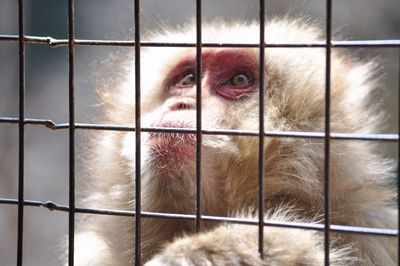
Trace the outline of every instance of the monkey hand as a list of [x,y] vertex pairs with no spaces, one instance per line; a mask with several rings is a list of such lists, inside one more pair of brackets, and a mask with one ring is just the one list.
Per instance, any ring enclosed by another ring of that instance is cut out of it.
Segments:
[[[222,225],[209,232],[181,238],[176,240],[165,247],[162,252],[149,261],[145,266],[166,265],[323,265],[324,257],[323,238],[318,234],[312,231],[307,230],[269,227],[265,227],[264,238],[264,258],[261,259],[258,252],[258,227],[250,225]],[[346,250],[332,250],[330,258],[331,265],[349,265],[349,258]]]

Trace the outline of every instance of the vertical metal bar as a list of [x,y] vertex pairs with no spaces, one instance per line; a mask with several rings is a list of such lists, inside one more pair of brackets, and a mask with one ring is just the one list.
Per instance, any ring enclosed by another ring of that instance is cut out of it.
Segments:
[[19,37],[19,124],[19,149],[18,154],[19,158],[18,163],[18,217],[17,254],[17,265],[21,266],[23,261],[23,232],[24,210],[24,137],[25,133],[24,129],[25,117],[25,54],[24,31],[24,0],[19,0],[18,3]]
[[74,245],[75,231],[74,233],[75,225],[75,112],[74,108],[75,104],[74,71],[74,7],[74,0],[68,0],[68,15],[69,35],[68,39],[69,71],[69,218],[68,261],[68,265],[73,266],[74,264]]
[[141,107],[141,71],[140,50],[141,46],[140,41],[140,0],[135,0],[134,3],[135,37],[135,42],[135,214],[135,265],[141,265]]
[[[400,177],[399,179],[400,173],[400,49],[398,49],[399,56],[398,59],[398,100],[397,98],[398,104],[397,102],[398,108],[398,134],[399,140],[397,141],[398,149],[398,157],[397,182],[397,189],[398,193],[397,196],[398,216],[398,233],[400,230]],[[400,234],[399,233],[398,240],[397,246],[398,245],[397,251],[398,249],[397,258],[397,265],[400,265],[400,250],[399,252],[400,246]]]
[[201,148],[202,136],[201,132],[202,128],[202,120],[201,122],[202,114],[202,88],[201,84],[202,50],[202,0],[196,0],[196,186],[195,190],[196,198],[195,208],[196,218],[195,226],[196,228],[196,232],[200,232],[201,218]]
[[258,232],[259,252],[261,259],[263,259],[264,241],[264,176],[265,172],[264,159],[264,133],[265,129],[264,120],[264,104],[265,106],[264,97],[264,91],[265,87],[264,83],[265,63],[265,0],[260,0],[259,5],[259,24],[260,33],[259,40],[259,106],[259,130],[258,165],[258,206],[259,214],[258,212],[259,219]]
[[325,265],[328,266],[330,263],[330,233],[329,196],[329,178],[330,162],[329,164],[330,156],[330,106],[331,84],[331,49],[332,27],[332,0],[327,0],[326,5],[326,62],[325,81],[326,85],[325,92],[325,133],[324,174],[324,237]]

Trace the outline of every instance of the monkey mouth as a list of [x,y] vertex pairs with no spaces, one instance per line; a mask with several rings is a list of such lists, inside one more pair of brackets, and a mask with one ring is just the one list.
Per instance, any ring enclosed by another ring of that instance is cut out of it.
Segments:
[[[194,128],[194,124],[196,112],[192,111],[184,110],[186,111],[169,111],[162,114],[160,118],[151,124],[152,127],[172,128],[185,129],[189,128],[190,129]],[[177,145],[195,145],[196,139],[195,134],[191,133],[182,132],[178,133],[166,132],[150,132],[150,142],[163,143],[168,143],[168,147],[173,147]]]
[[[156,172],[161,176],[168,178],[177,177],[184,174],[185,170],[192,168],[194,165],[196,150],[196,138],[195,134],[189,133],[152,132],[149,135],[148,145]],[[187,122],[179,121],[164,120],[151,125],[155,127],[176,128],[192,128],[192,124]]]
[[[161,143],[168,144],[167,147],[173,147],[181,145],[195,145],[196,139],[195,134],[191,133],[181,132],[177,133],[169,132],[150,132],[150,144],[155,144],[157,145]],[[164,120],[159,122],[153,123],[151,126],[153,127],[185,129],[190,129],[194,127],[191,123],[180,121],[176,121]]]

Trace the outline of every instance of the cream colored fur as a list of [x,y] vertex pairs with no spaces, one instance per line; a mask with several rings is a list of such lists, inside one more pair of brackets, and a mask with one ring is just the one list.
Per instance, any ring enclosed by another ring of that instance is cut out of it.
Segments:
[[[189,221],[142,218],[142,253],[144,262],[155,256],[148,265],[323,265],[323,235],[314,231],[265,227],[264,261],[260,260],[257,251],[257,226],[218,224],[210,222],[201,224],[204,233],[194,234],[194,223]],[[388,187],[393,177],[391,164],[374,151],[374,144],[368,141],[332,140],[330,158],[330,223],[369,227],[397,228],[397,214],[393,205],[394,191]],[[271,48],[266,50],[265,130],[324,131],[325,63],[325,48]],[[265,138],[265,202],[268,219],[321,223],[323,219],[324,143],[321,139],[270,138]],[[234,216],[249,213],[248,217],[256,217],[257,199],[257,177],[258,137],[204,135],[202,150],[202,213],[207,215]],[[93,155],[87,161],[90,178],[83,181],[88,184],[86,206],[111,209],[134,210],[134,190],[134,133],[99,132],[91,147]],[[338,49],[332,49],[331,132],[377,132],[381,118],[377,108],[368,100],[377,88],[374,64],[358,62]],[[75,265],[131,265],[134,260],[134,218],[88,215],[77,226]],[[176,173],[185,177],[165,183],[159,179],[146,145],[147,133],[143,133],[142,160],[142,211],[194,213],[195,164]],[[193,48],[144,48],[142,52],[142,126],[149,126],[165,101],[163,75]],[[396,238],[348,234],[332,234],[332,265],[395,265],[397,253]],[[203,100],[203,128],[225,128],[258,130],[258,94],[229,105],[214,96]],[[127,79],[106,83],[105,112],[109,123],[131,125],[134,121],[134,72],[131,59],[126,65]],[[323,41],[324,37],[316,26],[304,19],[275,19],[266,23],[266,42]],[[203,42],[258,43],[258,24],[215,24],[203,26]],[[194,26],[173,31],[163,31],[150,37],[152,41],[195,42]],[[248,49],[257,63],[258,49]],[[195,95],[187,95],[191,100]]]

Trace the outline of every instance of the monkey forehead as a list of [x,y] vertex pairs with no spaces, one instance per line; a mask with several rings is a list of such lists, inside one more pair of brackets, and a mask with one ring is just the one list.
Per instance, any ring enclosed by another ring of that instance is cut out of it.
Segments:
[[[246,43],[259,44],[260,28],[259,22],[255,20],[251,22],[238,20],[233,22],[226,22],[218,20],[202,24],[202,43],[231,43],[235,44]],[[324,40],[323,35],[318,24],[305,17],[291,18],[283,19],[278,17],[276,18],[268,18],[265,28],[265,34],[267,42],[311,41]],[[196,27],[195,23],[189,23],[174,30],[166,29],[162,29],[147,36],[148,41],[158,42],[191,43],[196,43]]]
[[[258,51],[256,49],[236,48],[228,48],[226,49],[214,49],[209,53],[213,53],[204,61],[205,69],[213,73],[217,73],[220,72],[224,69],[229,69],[234,70],[240,68],[244,68],[249,70],[254,73],[257,72],[257,68],[259,63],[258,55]],[[205,53],[209,52],[205,49]]]
[[[231,23],[225,23],[221,21],[216,21],[202,24],[202,43],[208,43],[259,44],[260,28],[257,21],[250,23],[248,22],[238,21]],[[265,26],[265,34],[267,42],[288,42],[309,41],[324,40],[319,28],[305,18],[289,19],[270,18]],[[162,47],[151,49],[147,48],[143,49],[148,51],[149,65],[151,69],[159,67],[164,67],[169,68],[176,65],[177,60],[181,59],[183,54],[193,54],[196,48],[192,47]],[[189,23],[175,30],[163,29],[155,31],[142,38],[151,42],[172,43],[196,43],[196,28],[194,23]],[[209,50],[208,48],[203,48],[203,52]],[[253,50],[257,52],[258,48]]]
[[[211,70],[215,68],[227,67],[234,63],[240,62],[242,65],[246,65],[250,67],[255,67],[258,63],[257,49],[241,48],[206,48],[202,50],[201,60],[202,58],[202,70]],[[195,50],[190,50],[185,53],[181,53],[180,58],[178,58],[178,62],[174,69],[179,71],[179,69],[186,68],[195,68],[197,55]]]

